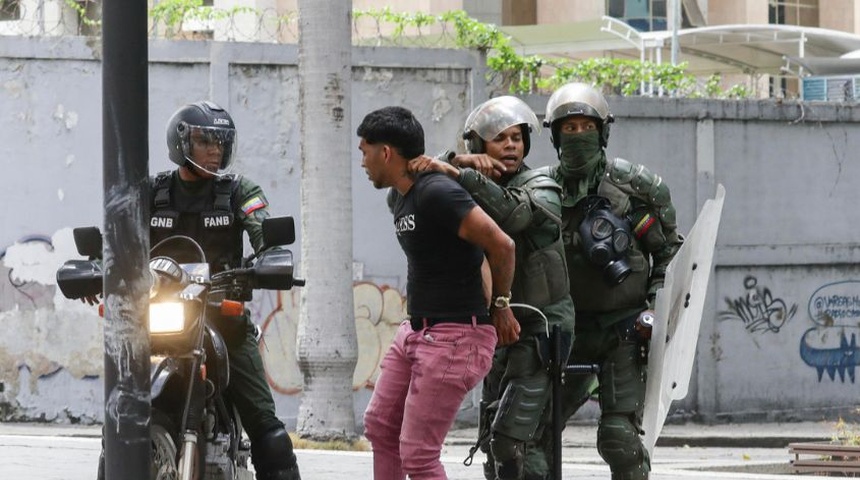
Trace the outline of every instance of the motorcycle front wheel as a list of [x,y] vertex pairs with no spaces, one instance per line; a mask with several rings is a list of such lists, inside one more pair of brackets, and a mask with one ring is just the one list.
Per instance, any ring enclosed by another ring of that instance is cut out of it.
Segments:
[[152,455],[151,476],[152,480],[178,480],[179,476],[176,462],[177,456],[177,449],[172,437],[167,429],[156,421],[153,421],[151,427]]
[[[151,480],[178,480],[179,476],[177,466],[177,450],[174,441],[167,428],[155,417],[151,425],[150,434],[152,445],[152,458],[150,470],[150,476]],[[97,480],[105,480],[104,465],[104,451],[102,451],[99,461]]]

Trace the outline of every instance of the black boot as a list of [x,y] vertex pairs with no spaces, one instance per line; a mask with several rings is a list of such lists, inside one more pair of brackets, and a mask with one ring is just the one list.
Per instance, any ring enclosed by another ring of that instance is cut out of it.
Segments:
[[251,449],[252,459],[256,472],[256,480],[301,480],[299,470],[291,441],[287,433],[283,428],[279,427],[268,432],[252,441]]
[[486,480],[496,480],[495,464],[492,460],[492,457],[488,457],[487,461],[483,463],[483,468],[484,476]]

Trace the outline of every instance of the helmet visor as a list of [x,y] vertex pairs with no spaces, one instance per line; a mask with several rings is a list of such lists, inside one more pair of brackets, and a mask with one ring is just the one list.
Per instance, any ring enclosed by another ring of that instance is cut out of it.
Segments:
[[189,125],[184,129],[187,134],[182,137],[182,146],[185,157],[196,166],[211,173],[224,173],[229,166],[235,152],[236,144],[236,131],[232,128],[228,128],[205,126]]
[[489,141],[511,126],[523,124],[529,125],[530,132],[539,129],[539,124],[536,116],[527,104],[515,97],[503,96],[489,100],[474,110],[468,117],[464,127],[464,133],[474,132],[484,140]]

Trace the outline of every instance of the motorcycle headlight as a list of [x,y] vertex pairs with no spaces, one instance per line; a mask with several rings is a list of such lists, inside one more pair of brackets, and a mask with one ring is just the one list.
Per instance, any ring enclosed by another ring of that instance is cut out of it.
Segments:
[[183,331],[185,324],[185,315],[183,303],[177,302],[160,302],[158,303],[150,303],[149,312],[149,330],[151,334],[177,333]]

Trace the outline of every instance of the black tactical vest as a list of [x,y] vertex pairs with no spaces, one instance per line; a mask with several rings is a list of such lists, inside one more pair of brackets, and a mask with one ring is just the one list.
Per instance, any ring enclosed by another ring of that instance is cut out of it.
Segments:
[[[213,273],[240,266],[243,251],[242,234],[242,227],[235,214],[234,201],[239,185],[239,178],[235,175],[225,175],[206,182],[201,191],[191,195],[178,185],[177,172],[161,172],[155,178],[152,184],[152,214],[150,220],[150,243],[153,248],[162,240],[170,236],[181,235],[190,237],[200,244]],[[195,261],[196,257],[193,252],[161,250],[158,254],[167,255],[180,262]]]

